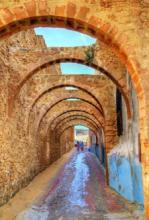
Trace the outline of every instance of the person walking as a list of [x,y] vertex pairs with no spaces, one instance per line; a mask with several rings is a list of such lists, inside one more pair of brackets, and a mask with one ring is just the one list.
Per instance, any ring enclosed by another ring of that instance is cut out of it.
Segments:
[[80,149],[80,144],[78,140],[77,142],[77,149],[78,153]]
[[81,151],[84,151],[84,142],[82,140],[80,144]]

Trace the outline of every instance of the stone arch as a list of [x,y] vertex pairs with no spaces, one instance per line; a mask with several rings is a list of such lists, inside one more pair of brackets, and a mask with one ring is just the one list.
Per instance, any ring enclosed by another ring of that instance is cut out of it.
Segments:
[[[56,135],[55,132],[49,133],[49,137],[50,137],[55,140],[57,141],[55,143],[55,141],[51,143],[50,139],[47,141],[50,142],[50,152],[49,159],[52,158],[53,152],[55,155],[56,153],[55,158],[57,158],[61,155],[60,150],[61,152],[60,141],[61,143],[61,138],[64,132],[71,127],[75,126],[73,125],[78,125],[78,123],[88,127],[93,133],[95,133],[97,140],[98,142],[98,136],[97,132],[98,132],[97,130],[91,122],[89,122],[85,119],[77,119],[77,118],[72,121],[71,120],[71,124],[70,126],[70,122],[66,125],[61,132],[61,134]],[[45,151],[42,147],[41,151],[41,159],[42,161],[41,166],[43,166],[43,161],[45,161],[45,167],[46,165],[46,160],[42,159],[42,158],[46,158],[44,157],[46,148]],[[52,134],[52,138],[51,136]],[[47,138],[48,140],[48,137]],[[59,138],[56,138],[57,137]]]
[[[145,123],[146,112],[144,107],[144,103],[146,103],[141,80],[141,76],[139,74],[141,68],[138,64],[139,61],[134,49],[129,42],[126,34],[121,34],[119,28],[109,22],[105,21],[97,16],[93,14],[92,10],[88,5],[82,6],[69,2],[57,4],[49,4],[48,0],[42,2],[38,1],[36,3],[31,1],[27,2],[22,5],[18,5],[14,7],[1,8],[1,18],[0,22],[1,26],[0,33],[0,38],[2,39],[14,33],[24,29],[28,29],[29,27],[46,26],[54,26],[65,27],[69,29],[74,29],[78,31],[86,33],[96,37],[105,43],[109,45],[114,52],[118,55],[120,59],[126,66],[129,72],[139,98],[140,106],[140,110],[141,118],[143,117],[142,124],[141,122],[142,137],[147,137],[147,131]],[[130,47],[132,56],[131,58],[130,54]]]
[[[79,114],[83,116],[86,115],[91,118],[92,118],[92,120],[98,124],[100,127],[101,125],[98,120],[94,117],[95,116],[86,110],[73,109],[71,110],[67,110],[57,115],[57,117],[53,118],[49,127],[53,130],[55,129],[57,124],[66,117],[70,115],[72,116],[76,114],[76,115],[80,115]],[[49,131],[49,128],[48,129]]]
[[[107,15],[104,17],[105,21],[104,22],[102,18],[102,14],[97,16],[91,9],[87,3],[85,5],[69,2],[62,3],[62,2],[55,4],[56,3],[51,3],[47,0],[41,1],[31,1],[23,3],[9,7],[6,3],[6,7],[1,9],[1,13],[0,26],[1,26],[0,35],[1,39],[9,35],[22,29],[26,29],[32,26],[40,26],[38,25],[47,26],[47,24],[54,26],[59,26],[86,32],[94,36],[108,44],[119,57],[126,66],[128,70],[135,88],[139,101],[140,124],[142,155],[142,160],[144,171],[144,185],[145,197],[147,208],[147,216],[149,216],[149,211],[148,197],[149,193],[148,186],[148,179],[149,173],[147,163],[148,165],[148,151],[146,150],[149,145],[149,138],[147,121],[148,121],[147,107],[148,101],[148,92],[145,93],[145,89],[149,89],[148,88],[145,82],[148,74],[148,70],[146,64],[145,67],[141,65],[142,59],[147,54],[141,53],[142,44],[137,44],[140,56],[134,46],[129,35],[124,32],[120,31],[118,24],[110,22]],[[139,72],[144,73],[139,75]],[[145,76],[143,80],[143,75]]]
[[[99,102],[99,100],[97,104],[96,105],[96,100],[95,98],[95,103],[94,101],[93,103],[94,99],[92,95],[90,99],[90,92],[88,97],[86,94],[86,91],[84,97],[82,92],[82,96],[79,90],[70,92],[68,91],[63,91],[62,89],[61,94],[61,96],[60,94],[58,98],[58,96],[54,96],[54,99],[52,103],[49,100],[47,105],[43,99],[44,107],[44,108],[42,112],[41,117],[38,116],[39,125],[40,125],[40,121],[42,121],[42,119],[45,115],[47,111],[51,111],[49,110],[55,106],[55,105],[64,100],[66,100],[70,98],[74,98],[79,99],[88,103],[95,107],[101,114],[104,118],[104,114],[102,110],[101,112],[101,108],[97,105]],[[29,125],[29,124],[33,124],[32,120],[31,123],[30,123],[31,117],[31,112],[32,114],[33,108],[32,106],[32,111],[31,110],[29,114],[28,127]],[[38,106],[37,109],[40,109],[40,106]],[[103,108],[100,103],[100,105],[102,108],[103,110]],[[35,118],[36,122],[38,121]],[[49,95],[52,93],[48,93]],[[83,89],[82,91],[84,92]],[[42,95],[41,98],[43,97]],[[29,131],[29,126],[28,129]],[[34,106],[36,105],[32,105]],[[36,102],[37,104],[37,101]]]
[[[143,96],[142,94],[143,90],[140,77],[138,73],[139,73],[140,69],[137,64],[137,60],[134,57],[135,52],[133,47],[131,47],[131,53],[133,54],[133,58],[128,58],[128,54],[130,54],[130,47],[124,45],[129,45],[129,42],[124,34],[120,35],[119,29],[112,24],[97,17],[93,15],[90,7],[86,6],[78,6],[77,4],[68,2],[68,3],[57,5],[49,5],[47,0],[44,1],[44,6],[41,7],[41,3],[38,2],[34,3],[30,2],[26,3],[22,6],[12,7],[14,8],[1,9],[1,26],[0,35],[1,39],[11,34],[19,31],[21,26],[22,31],[30,27],[43,26],[56,26],[65,27],[69,29],[74,29],[81,32],[85,32],[94,36],[101,40],[110,46],[113,50],[118,55],[121,60],[127,67],[134,83],[138,96],[141,97],[140,102],[142,102]],[[68,12],[73,10],[72,15]],[[50,12],[52,8],[52,13]],[[118,35],[120,37],[115,37]]]
[[70,127],[74,126],[75,125],[83,125],[89,128],[97,134],[97,130],[96,129],[92,124],[93,123],[89,123],[87,120],[81,119],[76,119],[78,118],[70,120],[70,122],[69,122],[64,126],[63,127],[60,132],[59,135],[60,137],[62,135],[64,131]]
[[[71,110],[69,111],[65,111],[57,116],[57,117],[53,119],[51,123],[49,124],[46,137],[46,142],[50,141],[50,136],[52,136],[48,134],[50,134],[55,135],[56,133],[56,125],[58,125],[65,120],[71,117],[80,117],[85,119],[87,118],[91,120],[95,124],[99,131],[100,129],[104,130],[104,128],[102,128],[98,121],[94,118],[94,116],[90,114],[90,112],[78,110]],[[51,146],[52,148],[52,145]],[[43,152],[44,154],[44,151]]]
[[[37,130],[37,134],[40,128],[41,126],[42,128],[43,121],[44,121],[47,116],[48,118],[48,114],[51,114],[51,110],[55,111],[54,109],[58,108],[57,107],[57,106],[61,106],[62,104],[62,107],[64,110],[68,108],[69,106],[69,105],[75,107],[76,105],[78,109],[81,109],[81,104],[82,106],[82,107],[89,108],[90,110],[92,109],[94,113],[94,117],[100,122],[103,127],[104,122],[104,118],[103,116],[94,105],[89,102],[84,100],[71,103],[73,102],[69,101],[68,103],[68,105],[67,107],[67,102],[65,102],[65,99],[63,99],[54,104],[52,108],[47,109],[47,110],[42,117],[39,122],[39,124]],[[52,113],[52,118],[56,117],[53,114]]]
[[[84,110],[86,111],[77,110],[79,109],[75,110],[64,111],[63,113],[58,115],[58,117],[53,118],[53,119],[49,125],[44,139],[44,144],[40,144],[39,147],[39,153],[40,151],[39,158],[40,156],[39,160],[41,160],[41,163],[45,163],[46,164],[42,166],[44,167],[47,164],[49,164],[49,159],[47,160],[45,160],[46,156],[47,146],[46,148],[48,141],[50,145],[50,152],[52,153],[56,150],[52,149],[54,150],[51,149],[55,146],[55,142],[51,144],[50,144],[54,137],[55,137],[56,133],[56,132],[55,128],[51,128],[55,120],[56,122],[57,124],[58,122],[56,120],[59,118],[59,121],[61,121],[60,117],[66,115],[68,116],[66,117],[81,117],[85,120],[87,121],[89,119],[93,121],[91,122],[90,120],[90,123],[94,124],[94,129],[96,125],[96,130],[101,128],[99,123],[90,112],[91,111]],[[73,115],[69,115],[69,116],[67,114],[69,113],[73,113]],[[59,149],[59,145],[58,143],[58,147]],[[80,112],[80,116],[79,114]]]
[[[100,61],[95,57],[93,61],[90,63],[85,60],[85,51],[91,47],[79,47],[69,48],[65,48],[61,47],[63,48],[55,48],[47,49],[47,51],[39,53],[40,52],[31,52],[31,56],[32,54],[35,56],[40,56],[40,60],[36,62],[38,63],[36,64],[29,64],[29,66],[25,69],[30,70],[26,73],[24,73],[24,78],[20,83],[17,88],[16,95],[14,95],[14,99],[16,97],[19,92],[21,88],[26,82],[28,80],[35,74],[40,70],[46,68],[50,65],[56,64],[62,62],[73,62],[83,64],[92,67],[96,69],[100,72],[108,76],[117,86],[120,89],[124,91],[125,95],[127,94],[127,90],[124,79],[123,78],[123,83],[120,83],[123,77],[125,70],[122,65],[121,68],[119,67],[115,67],[115,70],[112,71],[112,74],[109,67],[109,72],[105,69],[107,66],[102,67]],[[54,50],[58,52],[51,55],[50,52]],[[115,62],[116,62],[120,63],[117,58]],[[98,44],[96,45],[92,45],[94,46],[98,48]],[[109,54],[110,57],[114,54]],[[61,53],[63,50],[65,54]],[[109,65],[108,61],[106,65]],[[50,56],[47,58],[48,54]],[[117,69],[119,70],[117,73]],[[99,58],[102,59],[102,57]]]
[[76,114],[72,114],[68,116],[66,116],[62,119],[58,121],[53,129],[54,130],[60,129],[58,128],[64,124],[62,123],[66,123],[67,121],[68,120],[75,117],[79,118],[83,117],[81,118],[85,118],[91,120],[96,127],[99,128],[100,128],[98,123],[89,116],[88,116],[84,114],[80,115],[81,114],[78,114],[74,113]]
[[[56,147],[56,148],[60,148],[59,140],[60,142],[61,137],[65,130],[66,130],[71,127],[75,125],[81,124],[88,127],[89,128],[96,134],[97,140],[98,138],[98,129],[93,123],[93,122],[87,119],[82,117],[83,118],[78,117],[80,118],[76,117],[72,117],[74,118],[70,119],[70,121],[66,122],[66,124],[62,126],[60,126],[62,127],[57,130],[59,131],[56,131],[52,132],[53,136],[52,134],[52,139],[54,134],[55,137],[59,137],[55,139],[57,139],[57,142],[59,147]],[[51,154],[55,149],[54,150],[55,146],[53,145],[55,144],[50,144],[51,147],[50,152],[51,150]],[[51,131],[49,136],[50,138],[51,136]],[[43,153],[44,155],[44,151],[42,151]],[[42,157],[44,157],[43,154]],[[48,140],[48,137],[47,138]]]
[[[102,104],[101,104],[94,94],[82,86],[81,88],[77,83],[75,84],[63,84],[54,86],[45,91],[36,98],[32,105],[31,109],[33,108],[41,97],[47,93],[52,92],[57,89],[62,88],[69,87],[73,87],[84,92],[89,95],[94,99],[97,105],[97,109],[98,107],[99,109],[104,116],[104,112]],[[72,94],[74,92],[73,90]]]
[[[88,83],[91,83],[93,79],[92,78],[91,76],[85,76],[84,75],[83,80],[85,83],[80,82],[80,76],[52,76],[48,75],[46,80],[44,81],[42,83],[42,89],[38,88],[39,91],[38,92],[34,98],[35,101],[32,101],[32,99],[28,100],[31,102],[26,104],[30,106],[29,107],[29,108],[33,108],[37,101],[45,94],[55,89],[62,87],[75,87],[79,89],[84,91],[92,96],[96,101],[102,110],[103,112],[102,106],[99,101],[95,94],[91,90],[91,85]],[[100,76],[99,75],[98,80],[103,87],[104,84],[101,79],[103,78],[104,80],[104,77]],[[44,74],[41,79],[41,80],[43,79],[44,80]],[[107,85],[110,82],[106,82]],[[43,88],[43,84],[45,84],[44,86]],[[93,86],[94,88],[94,85]]]
[[120,75],[118,75],[117,78],[113,78],[116,77],[116,75],[114,72],[113,75],[112,75],[104,69],[96,64],[91,64],[84,62],[84,60],[73,58],[63,58],[61,59],[55,60],[42,65],[36,69],[28,75],[27,76],[20,84],[17,89],[15,93],[14,97],[11,98],[11,101],[9,106],[11,110],[12,108],[13,110],[15,100],[20,91],[23,86],[37,71],[47,67],[49,65],[56,64],[54,63],[67,62],[69,61],[77,63],[84,64],[86,65],[94,68],[105,75],[112,80],[113,83],[118,87],[122,94],[124,98],[127,108],[128,118],[132,117],[131,116],[131,111],[129,101],[128,93],[127,88],[124,81],[123,77]]
[[82,119],[89,122],[97,129],[100,127],[93,121],[93,120],[88,117],[84,116],[80,116],[76,115],[77,116],[70,116],[65,119],[65,121],[64,119],[62,123],[61,121],[59,125],[58,125],[56,130],[59,131],[63,126],[67,124],[67,122],[72,121],[78,119]]
[[[97,122],[96,121],[95,119],[90,116],[93,116],[84,112],[82,114],[82,111],[80,115],[78,110],[77,114],[75,111],[73,114],[72,114],[65,116],[61,119],[59,117],[59,121],[56,124],[54,128],[51,130],[56,130],[54,131],[58,130],[59,132],[59,129],[63,127],[65,125],[71,121],[74,121],[76,119],[85,119],[87,121],[91,122],[95,128],[96,130],[96,134],[99,130],[103,129],[101,130],[105,129]],[[98,135],[96,135],[97,137],[97,141],[98,139]],[[58,118],[57,116],[56,120]],[[65,113],[64,115],[66,115]],[[51,125],[50,126],[51,128]]]
[[102,129],[104,125],[102,125],[101,121],[103,118],[103,116],[100,116],[100,118],[96,118],[99,113],[97,109],[91,105],[90,105],[87,103],[82,103],[82,104],[77,102],[73,103],[71,102],[65,103],[65,101],[62,101],[50,110],[44,117],[39,127],[34,136],[35,136],[35,140],[31,142],[38,142],[36,143],[35,144],[40,147],[39,148],[41,152],[42,156],[40,157],[43,157],[44,153],[44,146],[46,146],[47,140],[47,138],[49,135],[50,134],[51,139],[55,133],[55,131],[49,130],[51,125],[54,119],[55,119],[60,115],[67,111],[74,111],[78,110],[83,112],[84,111],[90,114],[91,115],[93,114],[95,119],[99,122],[99,125],[101,125]]
[[[37,129],[36,133],[38,137],[40,132],[43,128],[44,134],[47,133],[49,124],[53,122],[54,118],[55,119],[65,112],[72,111],[78,111],[86,112],[94,116],[94,117],[99,123],[103,128],[103,116],[99,114],[98,110],[96,109],[91,105],[87,103],[75,102],[68,102],[62,101],[56,105],[49,111],[48,110],[46,114],[43,118],[40,124],[40,126],[38,126],[38,131]],[[97,116],[98,114],[98,118]]]
[[[48,121],[47,123],[48,125],[48,129],[46,129],[43,125],[44,133],[45,133],[43,137],[41,134],[37,136],[42,138],[39,141],[38,139],[39,146],[39,150],[40,154],[39,154],[41,159],[38,160],[41,160],[41,164],[45,162],[46,163],[47,163],[45,159],[43,158],[46,158],[47,144],[49,141],[49,144],[48,145],[52,147],[50,147],[50,151],[53,155],[53,152],[56,150],[52,148],[54,147],[58,150],[60,146],[59,141],[59,135],[55,129],[51,130],[50,128],[53,123]],[[101,129],[100,125],[90,113],[90,110],[89,112],[85,111],[86,112],[81,111],[81,115],[78,115],[78,112],[76,116],[73,115],[73,118],[70,119],[72,120],[76,120],[77,119],[85,121],[90,124],[91,127],[92,125],[92,130],[96,131],[96,133]],[[89,115],[88,117],[83,113],[87,113]],[[57,140],[56,142],[54,141],[55,139]],[[72,114],[69,118],[69,120],[71,116],[72,117]],[[80,112],[80,110],[77,111]],[[51,118],[53,119],[52,121],[55,119]],[[42,165],[43,167],[45,166],[43,165]],[[76,108],[75,111],[76,113]],[[55,118],[56,120],[56,117]],[[51,142],[52,140],[52,143]],[[59,156],[59,153],[58,154]]]
[[73,116],[66,117],[68,118],[64,120],[63,123],[59,124],[57,128],[57,134],[61,136],[62,135],[64,130],[66,130],[66,127],[68,127],[70,123],[74,122],[77,123],[77,121],[82,122],[80,121],[84,121],[90,124],[91,124],[92,128],[92,131],[93,129],[96,133],[97,141],[98,139],[98,134],[97,136],[98,131],[102,128],[100,127],[94,123],[95,122],[91,119],[83,116],[79,116],[77,115],[75,116],[71,117]]
[[[114,88],[113,86],[111,90],[111,87],[110,80],[106,81],[106,80],[103,76],[99,76],[96,78],[96,83],[99,83],[98,92],[97,91],[96,85],[94,85],[92,76],[84,76],[83,79],[83,85],[81,80],[80,80],[82,76],[70,76],[72,77],[66,76],[61,76],[63,77],[55,76],[49,76],[48,74],[48,78],[44,79],[44,76],[42,76],[43,81],[42,82],[41,88],[36,86],[37,90],[38,89],[36,93],[34,91],[34,95],[33,98],[31,98],[29,93],[28,96],[30,97],[29,101],[29,103],[25,104],[24,108],[25,110],[22,114],[22,118],[27,119],[30,111],[29,109],[34,107],[34,106],[42,96],[50,91],[55,88],[62,87],[70,86],[78,88],[81,90],[83,90],[89,94],[94,98],[95,98],[98,103],[101,107],[102,110],[103,108],[102,104],[100,104],[101,94],[101,89],[104,89],[104,93],[106,96],[106,93],[109,100],[110,101],[106,100],[104,101],[104,105],[106,109],[109,109],[109,103],[113,109],[114,106],[112,106],[111,98],[113,99],[114,97],[109,96],[109,93],[111,93]],[[23,99],[23,106],[24,104],[24,95],[22,95]],[[19,111],[19,107],[18,105],[18,109],[17,113]],[[36,100],[33,102],[32,99]],[[31,88],[30,91],[32,92]],[[108,90],[107,88],[108,86]],[[98,93],[98,97],[97,95]]]

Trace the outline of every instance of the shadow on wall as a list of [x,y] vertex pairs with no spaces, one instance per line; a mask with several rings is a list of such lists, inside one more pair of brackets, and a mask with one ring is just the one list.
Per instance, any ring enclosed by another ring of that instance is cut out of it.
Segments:
[[97,144],[93,144],[91,147],[91,152],[95,154],[99,160],[101,164],[102,164],[105,169],[106,165],[106,155],[104,146],[101,146]]

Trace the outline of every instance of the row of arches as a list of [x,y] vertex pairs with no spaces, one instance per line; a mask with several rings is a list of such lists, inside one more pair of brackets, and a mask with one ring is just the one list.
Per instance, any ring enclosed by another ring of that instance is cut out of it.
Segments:
[[[127,71],[121,75],[110,72],[108,68],[104,70],[104,66],[100,66],[96,61],[91,64],[85,63],[87,65],[94,67],[109,77],[120,90],[124,98],[127,107],[128,117],[131,121],[131,110],[127,87],[123,78],[128,74],[129,74],[134,86],[139,102],[139,109],[140,129],[141,139],[142,161],[144,184],[145,203],[147,214],[148,216],[148,173],[149,173],[147,164],[148,158],[147,148],[148,146],[148,127],[147,122],[148,117],[147,113],[148,93],[146,82],[148,69],[147,70],[146,64],[142,65],[142,55],[144,55],[144,64],[148,56],[141,53],[141,36],[136,35],[136,33],[132,34],[133,30],[128,29],[128,32],[124,31],[125,21],[123,25],[118,22],[110,23],[108,17],[112,12],[106,13],[104,17],[106,21],[103,21],[102,14],[98,13],[94,15],[94,11],[89,3],[78,4],[67,1],[65,3],[59,2],[52,2],[44,0],[41,5],[41,1],[20,3],[16,6],[11,7],[11,5],[6,8],[1,8],[0,26],[1,24],[0,37],[3,39],[18,31],[28,29],[29,27],[42,26],[55,26],[65,27],[69,29],[74,29],[81,32],[85,32],[93,36],[102,41],[119,57],[120,61],[124,64]],[[70,58],[66,57],[61,57],[57,58],[53,61],[49,60],[44,63],[40,63],[38,67],[36,66],[22,78],[14,90],[14,94],[10,94],[8,98],[9,102],[8,107],[9,116],[6,117],[10,124],[10,132],[12,128],[11,124],[13,120],[17,120],[16,128],[21,128],[21,126],[18,122],[24,122],[25,126],[22,130],[21,136],[22,138],[26,129],[26,125],[30,127],[33,126],[32,121],[35,116],[34,111],[35,107],[41,98],[53,87],[62,88],[66,86],[75,86],[78,88],[83,88],[82,91],[90,91],[91,95],[89,93],[91,102],[82,98],[83,105],[81,109],[82,112],[91,109],[86,113],[93,115],[94,112],[101,120],[105,130],[106,147],[111,150],[115,139],[108,148],[107,146],[110,135],[107,131],[115,130],[114,123],[115,119],[114,114],[114,109],[112,105],[110,107],[110,114],[103,106],[102,101],[97,102],[100,98],[95,99],[95,93],[101,93],[90,86],[91,80],[89,81],[84,79],[83,85],[77,79],[75,84],[75,77],[67,81],[67,77],[59,76],[46,76],[42,73],[40,78],[42,86],[41,88],[35,86],[33,91],[34,82],[36,84],[39,79],[35,73],[50,64],[54,63],[70,61],[73,62],[84,63],[83,58],[76,59],[75,56]],[[42,115],[39,123],[35,127],[41,135],[44,129],[47,130],[49,123],[52,122],[51,115],[55,118],[64,113],[59,111],[59,115],[53,114],[67,105],[64,97],[58,100],[56,105],[52,104]],[[70,102],[67,110],[76,111],[80,110],[80,103],[76,109],[77,103],[76,101],[74,106]],[[135,47],[131,35],[136,37],[138,41],[137,47]],[[30,98],[25,99],[24,94],[25,90],[28,93]],[[97,118],[92,122],[88,122],[91,128],[94,123],[97,122]],[[3,131],[2,138],[5,142],[7,138]],[[5,114],[3,112],[1,121],[5,121]],[[4,84],[2,88],[4,94],[6,84]],[[139,4],[137,4],[138,10],[142,10]],[[132,26],[136,27],[134,21],[132,20]],[[5,98],[5,93],[1,98],[1,99]],[[74,98],[78,98],[78,96],[71,96]],[[109,115],[114,119],[110,120]],[[107,100],[107,104],[112,103]],[[34,139],[33,144],[34,145],[36,141]],[[2,105],[2,109],[6,107]],[[111,100],[111,95],[108,96]],[[32,116],[31,122],[30,124],[30,119]],[[7,135],[9,136],[9,131]]]

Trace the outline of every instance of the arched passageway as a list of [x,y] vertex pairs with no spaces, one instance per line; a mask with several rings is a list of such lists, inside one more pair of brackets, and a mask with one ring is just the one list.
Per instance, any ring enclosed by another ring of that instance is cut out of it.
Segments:
[[[119,20],[118,4],[111,1],[87,1],[83,0],[79,3],[67,1],[63,2],[46,0],[42,1],[28,1],[24,0],[17,3],[4,2],[0,10],[0,36],[2,48],[0,50],[2,56],[1,63],[1,94],[0,98],[1,108],[0,116],[1,154],[1,170],[2,180],[0,184],[3,193],[0,200],[0,204],[4,204],[21,188],[30,182],[30,180],[44,168],[59,158],[65,153],[72,149],[73,143],[73,126],[80,122],[90,128],[90,135],[91,145],[95,144],[99,145],[99,152],[102,156],[105,151],[106,165],[106,175],[109,186],[113,188],[122,196],[132,202],[136,202],[145,206],[147,220],[149,216],[149,198],[148,179],[149,173],[148,160],[149,154],[147,149],[149,144],[148,131],[148,50],[142,50],[142,45],[147,45],[148,30],[145,29],[145,37],[140,29],[147,26],[147,10],[146,3],[137,1],[133,4],[123,0],[119,6],[122,11],[123,22]],[[97,39],[97,44],[90,47],[66,48],[52,49],[45,47],[42,37],[37,37],[29,28],[42,27],[62,27],[91,35]],[[98,74],[91,76],[63,76],[59,69],[59,63],[68,61],[85,64],[96,69]],[[32,46],[23,55],[19,52],[12,53],[11,46],[18,45],[18,41],[23,41],[23,46],[29,47],[29,42],[25,39],[28,34]],[[86,60],[86,56],[91,49],[94,53],[90,60]],[[78,90],[67,91],[64,87],[73,87]],[[66,146],[69,136],[71,140],[67,149],[59,145]],[[41,49],[40,53],[32,52],[32,48]],[[126,13],[130,19],[130,25],[126,20]],[[134,5],[137,10],[134,14]],[[93,143],[95,138],[98,143]],[[123,170],[127,170],[127,176]],[[139,22],[136,22],[139,15]]]

